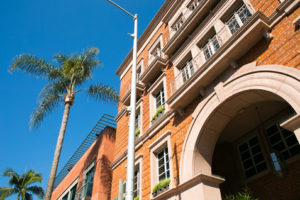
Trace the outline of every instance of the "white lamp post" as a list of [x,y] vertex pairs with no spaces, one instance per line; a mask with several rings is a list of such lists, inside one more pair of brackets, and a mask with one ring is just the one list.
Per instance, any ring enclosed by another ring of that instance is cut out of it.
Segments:
[[136,75],[137,53],[137,22],[138,16],[137,14],[133,15],[131,13],[127,11],[117,4],[110,0],[106,0],[109,2],[120,9],[128,15],[134,20],[134,33],[130,35],[133,39],[133,61],[132,72],[131,85],[131,89],[130,110],[129,108],[130,114],[129,132],[128,137],[128,145],[127,166],[126,187],[126,200],[133,200],[133,192],[134,170],[134,165],[135,143],[135,124],[136,102]]

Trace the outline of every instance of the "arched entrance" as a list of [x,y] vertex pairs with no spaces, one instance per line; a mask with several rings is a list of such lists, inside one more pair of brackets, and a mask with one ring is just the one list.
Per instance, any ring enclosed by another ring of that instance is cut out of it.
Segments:
[[[242,187],[247,186],[254,190],[256,194],[261,195],[259,189],[261,185],[267,186],[262,180],[266,180],[274,184],[267,187],[273,190],[277,187],[282,188],[284,183],[294,181],[288,177],[300,178],[298,153],[299,149],[300,129],[299,115],[300,111],[300,74],[299,70],[281,66],[256,66],[254,62],[242,67],[225,83],[221,83],[215,87],[215,92],[200,103],[193,114],[194,118],[186,138],[182,154],[181,165],[181,182],[188,182],[198,176],[203,176],[207,177],[205,181],[198,179],[199,183],[182,193],[183,200],[195,195],[200,196],[204,199],[221,199],[221,195],[240,191]],[[293,192],[296,184],[290,183],[288,192]],[[218,176],[225,177],[225,182],[220,185],[221,193],[218,186],[221,180]],[[276,163],[280,158],[284,162]],[[293,195],[299,195],[296,190]],[[279,147],[281,143],[283,143],[283,147]],[[269,175],[271,178],[266,179]]]

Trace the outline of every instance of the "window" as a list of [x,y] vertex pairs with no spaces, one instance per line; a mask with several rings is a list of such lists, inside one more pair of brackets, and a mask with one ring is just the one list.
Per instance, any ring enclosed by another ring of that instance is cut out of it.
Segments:
[[75,187],[74,185],[70,191],[70,199],[68,200],[75,200],[77,185],[76,183]]
[[92,194],[93,182],[95,167],[92,167],[86,174],[85,180],[84,183],[86,186],[86,193],[85,191],[86,195],[84,196],[88,197],[91,197]]
[[259,143],[258,140],[257,136],[255,136],[239,145],[238,148],[242,165],[246,178],[249,178],[267,169],[267,167],[266,162]]
[[158,177],[159,181],[162,180],[166,179],[170,177],[169,160],[168,152],[168,148],[166,147],[157,154],[158,168]]
[[140,183],[140,173],[139,168],[135,170],[134,175],[134,188],[133,190],[134,198],[139,197]]
[[194,73],[194,68],[192,60],[189,60],[189,61],[185,63],[185,65],[181,68],[181,72],[183,81],[184,82],[190,78]]
[[231,33],[232,34],[233,34],[249,19],[252,15],[246,6],[246,5],[243,4],[239,9],[232,14],[232,15],[225,23],[228,27]]
[[59,200],[75,200],[76,193],[77,187],[77,185],[78,179],[74,181],[65,191],[61,196],[63,196],[57,199]]
[[135,123],[135,130],[136,132],[141,129],[141,119],[140,110],[137,110],[136,114]]
[[193,0],[191,4],[189,5],[189,9],[191,12],[195,10],[199,5],[201,0]]
[[181,16],[175,23],[172,27],[172,29],[176,32],[180,29],[184,22],[183,16]]
[[155,96],[156,106],[156,110],[161,107],[164,106],[165,102],[164,89],[165,88],[161,88]]
[[294,133],[287,130],[281,127],[277,123],[266,129],[266,133],[270,143],[271,148],[279,152],[285,160],[286,160],[300,153],[300,146],[298,141]]
[[203,53],[205,60],[208,60],[220,47],[220,45],[216,35],[213,35],[213,36],[209,38],[205,44],[203,45],[201,49]]

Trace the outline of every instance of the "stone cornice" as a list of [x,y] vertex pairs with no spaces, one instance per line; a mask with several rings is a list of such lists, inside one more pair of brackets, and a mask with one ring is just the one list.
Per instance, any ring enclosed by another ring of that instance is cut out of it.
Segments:
[[[147,40],[149,36],[160,22],[161,22],[163,18],[174,2],[174,0],[166,0],[165,2],[156,14],[152,20],[143,33],[138,40],[138,50],[140,49]],[[127,66],[131,62],[132,56],[132,48],[130,51],[119,67],[115,73],[120,76]]]

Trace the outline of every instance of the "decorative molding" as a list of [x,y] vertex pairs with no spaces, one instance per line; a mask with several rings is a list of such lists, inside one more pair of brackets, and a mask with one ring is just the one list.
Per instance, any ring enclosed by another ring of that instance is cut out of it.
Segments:
[[286,121],[280,124],[280,126],[284,128],[293,132],[298,129],[300,128],[300,115],[298,114],[297,114]]
[[218,176],[210,175],[208,175],[200,173],[189,180],[182,183],[174,187],[159,195],[154,198],[150,199],[153,200],[163,200],[171,198],[173,196],[177,195],[190,188],[200,183],[204,183],[206,184],[219,186],[218,185],[225,181],[225,179]]

